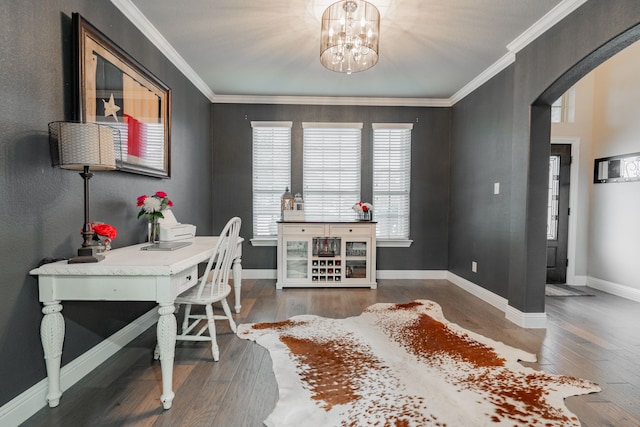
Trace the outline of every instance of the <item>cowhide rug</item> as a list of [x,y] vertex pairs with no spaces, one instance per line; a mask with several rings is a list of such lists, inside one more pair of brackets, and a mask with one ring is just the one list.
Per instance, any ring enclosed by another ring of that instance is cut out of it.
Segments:
[[564,405],[563,398],[600,391],[596,384],[577,378],[547,374],[522,366],[518,360],[535,362],[535,356],[466,330],[447,321],[436,303],[424,300],[405,304],[376,304],[366,309],[360,316],[344,319],[330,319],[309,315],[297,316],[282,322],[239,325],[238,337],[256,341],[270,351],[279,388],[279,400],[274,410],[264,422],[267,426],[317,427],[342,426],[465,426],[579,426],[580,422]]

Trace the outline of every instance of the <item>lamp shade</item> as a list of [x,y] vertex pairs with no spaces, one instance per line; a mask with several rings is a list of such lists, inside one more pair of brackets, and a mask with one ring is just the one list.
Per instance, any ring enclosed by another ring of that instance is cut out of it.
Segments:
[[374,66],[378,62],[380,15],[378,9],[371,3],[361,0],[346,0],[336,2],[327,8],[322,16],[321,35],[320,61],[324,67],[330,70],[349,74],[366,70]]
[[116,162],[114,136],[118,134],[118,130],[107,126],[94,123],[62,122],[51,122],[49,126],[50,141],[55,165],[65,169],[83,170],[86,165],[91,170],[111,170],[116,169]]

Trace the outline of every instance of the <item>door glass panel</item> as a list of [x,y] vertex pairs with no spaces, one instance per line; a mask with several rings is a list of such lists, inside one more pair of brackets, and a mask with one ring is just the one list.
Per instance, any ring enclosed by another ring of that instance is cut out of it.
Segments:
[[345,243],[345,254],[346,258],[345,263],[345,279],[356,279],[358,278],[365,279],[367,271],[367,263],[366,259],[367,253],[367,241],[350,241]]
[[560,155],[550,155],[549,180],[548,202],[547,225],[547,240],[556,240],[558,231],[559,198],[559,191],[560,187],[559,183],[560,167]]
[[366,278],[366,260],[346,260],[345,278],[362,278],[362,279]]
[[364,242],[356,242],[352,241],[350,242],[346,242],[346,256],[350,257],[351,256],[366,257],[367,253],[367,243],[363,241]]
[[312,254],[315,257],[329,257],[340,256],[341,239],[334,237],[317,237],[313,239]]
[[308,248],[308,241],[286,241],[287,254],[287,258],[307,258]]
[[286,244],[287,257],[286,276],[288,278],[308,278],[308,241],[287,241]]

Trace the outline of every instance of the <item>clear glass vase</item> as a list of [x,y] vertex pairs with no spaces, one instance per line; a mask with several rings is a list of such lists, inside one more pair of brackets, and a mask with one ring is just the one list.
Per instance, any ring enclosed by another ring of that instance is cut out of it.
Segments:
[[371,221],[372,219],[371,211],[370,210],[368,211],[359,211],[357,216],[359,221]]
[[159,236],[160,230],[159,223],[157,218],[154,218],[149,221],[148,226],[148,241],[152,243],[156,243],[159,242]]

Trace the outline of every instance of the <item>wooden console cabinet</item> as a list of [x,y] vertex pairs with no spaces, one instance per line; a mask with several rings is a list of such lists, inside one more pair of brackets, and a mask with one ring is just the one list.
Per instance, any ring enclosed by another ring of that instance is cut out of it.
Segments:
[[288,287],[364,287],[377,288],[376,275],[376,222],[278,222],[277,260],[278,264],[276,289]]

